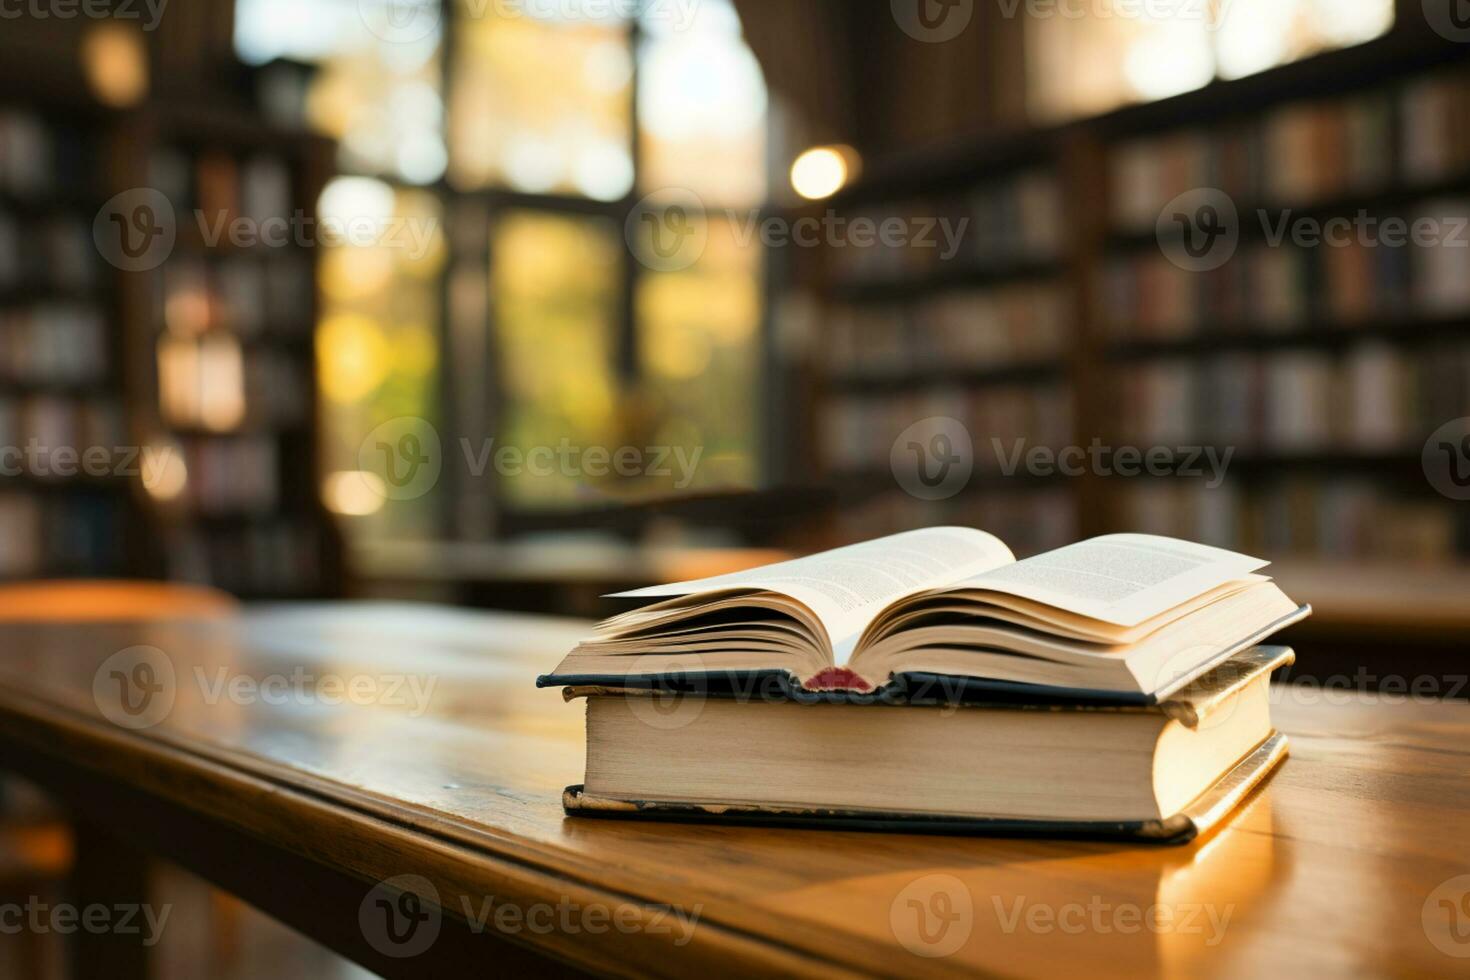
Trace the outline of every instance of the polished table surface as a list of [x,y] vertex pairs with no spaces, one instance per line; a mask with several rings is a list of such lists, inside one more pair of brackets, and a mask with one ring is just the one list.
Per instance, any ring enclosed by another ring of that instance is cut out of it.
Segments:
[[[1469,972],[1470,716],[1465,705],[1333,690],[1275,689],[1276,721],[1291,738],[1291,759],[1220,831],[1187,847],[789,830],[568,818],[559,806],[562,787],[582,780],[583,708],[533,684],[587,628],[585,622],[366,603],[263,608],[202,622],[0,626],[0,761],[69,791],[74,806],[96,799],[119,837],[147,839],[146,821],[173,814],[217,852],[214,832],[267,848],[263,877],[279,862],[306,883],[314,870],[344,877],[367,912],[336,899],[280,895],[284,917],[310,932],[309,914],[353,918],[373,951],[400,936],[375,933],[372,910],[384,880],[429,899],[430,905],[382,906],[384,916],[433,909],[444,929],[534,952],[588,970],[662,974],[838,973],[1043,975],[1070,969],[1125,975],[1442,975]],[[388,950],[388,960],[358,959],[413,976],[414,949]]]

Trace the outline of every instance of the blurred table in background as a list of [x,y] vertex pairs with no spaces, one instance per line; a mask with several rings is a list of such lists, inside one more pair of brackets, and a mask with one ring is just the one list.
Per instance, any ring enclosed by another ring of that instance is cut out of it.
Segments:
[[600,597],[610,593],[741,571],[795,557],[778,549],[658,546],[638,545],[613,539],[570,538],[529,543],[476,543],[420,542],[359,545],[349,553],[358,597],[434,601],[481,608],[513,609],[601,618],[615,611],[614,604]]
[[1470,685],[1464,682],[1470,671],[1470,567],[1314,560],[1277,562],[1265,569],[1293,599],[1313,605],[1313,616],[1282,634],[1282,639],[1296,648],[1300,658],[1291,676],[1319,678],[1365,675],[1371,688],[1384,681],[1413,683],[1418,678],[1434,678],[1437,696],[1470,697]]

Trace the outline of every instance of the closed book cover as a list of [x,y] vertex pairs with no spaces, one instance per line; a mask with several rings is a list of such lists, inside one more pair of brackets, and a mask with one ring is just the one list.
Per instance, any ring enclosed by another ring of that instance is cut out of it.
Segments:
[[[926,812],[926,808],[911,809],[798,805],[793,803],[755,804],[735,801],[713,802],[701,795],[697,800],[678,800],[665,791],[652,800],[624,793],[598,793],[580,785],[567,788],[562,799],[566,813],[581,816],[724,822],[813,828],[951,834],[1123,839],[1184,844],[1213,828],[1274,770],[1287,754],[1286,736],[1267,727],[1264,739],[1253,735],[1243,756],[1231,754],[1220,775],[1183,806],[1155,817],[1136,819],[1047,819]],[[1259,647],[1243,652],[1164,702],[1151,706],[1125,705],[1082,701],[1072,704],[1001,700],[983,704],[967,702],[954,705],[958,711],[1029,713],[1031,725],[1050,725],[1052,719],[1080,712],[1116,716],[1153,716],[1194,732],[1229,714],[1239,695],[1258,683],[1262,692],[1270,674],[1295,660],[1290,648]],[[594,686],[567,689],[566,697],[597,699],[657,699],[656,692]],[[910,712],[914,707],[860,701],[866,711]],[[754,725],[760,704],[740,707]],[[709,697],[726,701],[739,696],[723,690]]]

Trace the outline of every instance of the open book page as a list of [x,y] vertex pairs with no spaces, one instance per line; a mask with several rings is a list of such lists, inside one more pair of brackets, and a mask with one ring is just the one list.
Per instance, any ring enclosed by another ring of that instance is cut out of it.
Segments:
[[975,575],[952,587],[990,590],[1031,599],[1094,619],[1121,626],[1133,627],[1225,582],[1244,577],[1267,565],[1267,561],[1207,546],[1171,538],[1136,534],[1116,534],[1095,538]]
[[758,589],[784,594],[806,605],[819,618],[833,646],[836,665],[845,665],[859,636],[870,620],[890,603],[906,595],[969,578],[1015,561],[1007,545],[986,532],[962,527],[942,527],[911,531],[746,571],[620,593],[616,597],[638,598],[667,597],[734,589]]

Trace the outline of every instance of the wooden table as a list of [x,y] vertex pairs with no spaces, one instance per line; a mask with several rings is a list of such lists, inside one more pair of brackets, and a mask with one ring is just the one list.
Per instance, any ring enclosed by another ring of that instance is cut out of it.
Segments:
[[345,604],[266,609],[211,623],[3,627],[0,638],[0,762],[51,787],[87,820],[81,855],[95,864],[83,877],[95,894],[123,894],[132,848],[172,858],[371,969],[392,976],[482,975],[530,967],[541,956],[567,969],[669,975],[884,973],[1044,975],[1065,970],[1141,975],[1467,974],[1470,922],[1460,944],[1446,917],[1470,909],[1470,742],[1470,715],[1457,704],[1370,703],[1338,693],[1277,691],[1279,725],[1292,736],[1292,758],[1221,831],[1188,847],[813,832],[565,818],[560,790],[582,778],[582,708],[532,684],[587,626],[576,621],[466,613],[416,605]]

